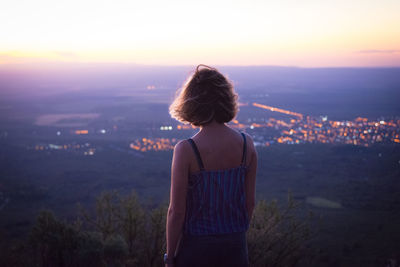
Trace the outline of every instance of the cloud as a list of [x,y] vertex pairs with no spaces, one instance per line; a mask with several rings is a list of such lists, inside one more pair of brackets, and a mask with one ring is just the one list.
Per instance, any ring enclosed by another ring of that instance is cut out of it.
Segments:
[[387,49],[385,50],[373,49],[371,50],[362,50],[358,51],[358,53],[367,54],[393,54],[400,53],[400,50],[393,50]]

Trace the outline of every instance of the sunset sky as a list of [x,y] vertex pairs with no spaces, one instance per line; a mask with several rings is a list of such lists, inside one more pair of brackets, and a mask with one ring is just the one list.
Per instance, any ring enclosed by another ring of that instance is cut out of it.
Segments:
[[15,63],[56,62],[112,62],[167,65],[192,65],[200,63],[224,65],[271,65],[313,67],[342,66],[400,66],[400,0],[333,0],[283,0],[277,1],[259,0],[231,1],[205,0],[199,1],[177,0],[151,0],[147,1],[107,0],[70,0],[66,1],[42,0],[29,1],[13,0],[2,3],[0,11],[0,64]]

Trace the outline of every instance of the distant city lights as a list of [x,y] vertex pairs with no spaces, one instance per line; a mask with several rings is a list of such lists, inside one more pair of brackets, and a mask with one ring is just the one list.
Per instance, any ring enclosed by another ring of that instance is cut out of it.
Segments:
[[27,149],[33,149],[37,151],[48,151],[57,150],[72,151],[80,153],[84,152],[82,153],[85,155],[90,155],[90,156],[94,155],[94,154],[96,150],[94,147],[91,147],[90,143],[79,144],[75,143],[61,144],[53,144],[49,143],[51,144],[38,144],[33,147],[27,147]]
[[161,151],[172,150],[177,141],[176,137],[171,139],[167,138],[156,138],[152,139],[148,138],[143,138],[141,139],[137,139],[130,144],[130,148],[135,150],[138,151],[144,152],[149,151]]
[[88,151],[84,151],[84,155],[93,156],[95,152],[95,149],[93,148],[89,149]]
[[[253,136],[255,145],[267,147],[275,143],[286,144],[321,143],[330,144],[348,144],[367,147],[375,143],[393,143],[400,144],[400,119],[381,119],[377,121],[371,121],[366,118],[358,117],[351,121],[338,121],[328,120],[328,116],[313,117],[294,112],[256,103],[252,103],[251,105],[259,108],[281,113],[294,117],[286,119],[278,119],[266,116],[259,118],[252,117],[246,118],[241,122],[236,118],[229,123],[230,127],[249,132]],[[160,136],[152,138],[144,137],[135,139],[129,144],[129,148],[140,152],[157,151],[165,151],[172,150],[177,142],[177,138],[164,138]],[[73,143],[71,144],[37,144],[33,146],[33,150],[42,151],[60,150],[69,151],[77,151],[88,156],[93,156],[97,149],[88,143],[80,144]],[[160,131],[187,130],[191,130],[198,128],[189,124],[179,124],[175,126],[169,125],[163,125],[159,127]],[[88,129],[78,129],[70,132],[71,134],[80,135],[86,135],[90,133]],[[96,133],[105,134],[108,132],[104,127],[97,130],[90,129],[91,133]],[[117,125],[113,125],[112,129],[115,133],[118,129]],[[57,136],[61,136],[61,131],[56,131]],[[7,132],[5,132],[3,137],[7,137]],[[272,128],[272,132],[267,130]]]
[[253,106],[258,107],[260,108],[269,110],[273,112],[283,113],[284,114],[296,116],[300,118],[301,119],[303,118],[303,114],[298,113],[289,111],[287,110],[282,109],[269,106],[257,103],[253,103]]
[[84,135],[88,134],[88,130],[77,130],[76,129],[75,134],[80,135]]
[[171,130],[174,128],[171,126],[162,126],[161,125],[160,130],[164,131],[165,130]]

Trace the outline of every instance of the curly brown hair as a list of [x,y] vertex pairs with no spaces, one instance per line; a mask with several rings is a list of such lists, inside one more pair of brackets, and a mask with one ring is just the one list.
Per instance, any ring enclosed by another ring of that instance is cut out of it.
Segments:
[[234,90],[232,82],[230,81],[215,68],[201,64],[196,67],[196,71],[188,79],[180,90],[178,95],[170,106],[169,110],[172,117],[184,123],[189,123],[195,126],[201,126],[211,122],[214,120],[219,123],[229,122],[235,117],[238,110],[237,103],[237,99],[238,97]]

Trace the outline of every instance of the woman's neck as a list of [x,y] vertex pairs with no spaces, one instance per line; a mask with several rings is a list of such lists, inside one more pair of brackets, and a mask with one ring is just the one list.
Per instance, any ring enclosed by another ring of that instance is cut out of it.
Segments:
[[219,130],[227,128],[227,125],[224,123],[219,123],[214,120],[213,121],[205,125],[200,126],[200,132],[207,132],[212,131]]

